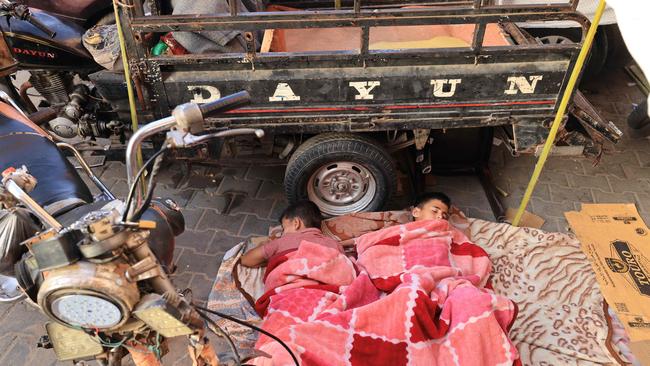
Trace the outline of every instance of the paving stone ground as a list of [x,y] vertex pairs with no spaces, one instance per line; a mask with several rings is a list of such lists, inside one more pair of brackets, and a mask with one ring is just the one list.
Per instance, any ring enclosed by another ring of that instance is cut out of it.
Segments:
[[[158,194],[174,198],[183,208],[187,224],[186,232],[178,238],[175,259],[177,270],[173,278],[178,287],[191,287],[195,298],[205,303],[224,251],[249,236],[266,234],[269,226],[276,224],[281,210],[287,205],[282,188],[283,167],[244,166],[219,168],[198,166],[186,167],[175,164],[166,168],[161,174]],[[563,212],[580,208],[580,202],[634,202],[648,223],[650,220],[650,141],[633,139],[626,136],[614,149],[606,154],[597,166],[583,158],[550,157],[528,210],[546,219],[544,230],[565,232],[567,227]],[[56,365],[53,351],[36,348],[36,341],[44,332],[45,317],[29,304],[23,302],[11,304],[0,304],[0,365]],[[624,129],[624,120],[634,104],[643,98],[637,87],[629,84],[629,79],[620,66],[603,74],[596,83],[588,84],[583,90],[605,117]],[[503,200],[507,207],[518,207],[536,159],[530,156],[514,158],[497,149],[493,154],[492,168],[496,184],[510,195]],[[468,216],[492,220],[493,216],[478,179],[465,177],[436,177],[429,189],[445,191]],[[125,196],[127,191],[124,164],[111,162],[96,171],[117,196]],[[171,353],[162,360],[167,365],[188,365],[189,361],[180,342],[173,342]]]

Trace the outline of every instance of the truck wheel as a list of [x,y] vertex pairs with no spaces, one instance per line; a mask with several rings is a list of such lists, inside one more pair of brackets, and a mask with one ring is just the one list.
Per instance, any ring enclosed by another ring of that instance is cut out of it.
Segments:
[[[603,27],[599,27],[592,45],[592,48],[585,63],[582,80],[593,80],[602,70],[607,60],[608,52],[608,38]],[[554,45],[576,43],[580,42],[581,38],[581,32],[579,28],[534,28],[526,30],[532,35],[540,40],[543,44]]]
[[295,202],[302,199],[308,199],[316,203],[324,215],[335,216],[362,211],[376,211],[383,207],[396,188],[396,180],[395,167],[389,154],[378,143],[367,137],[352,134],[338,133],[325,133],[311,138],[301,145],[293,154],[287,165],[284,182],[285,191],[290,202]]

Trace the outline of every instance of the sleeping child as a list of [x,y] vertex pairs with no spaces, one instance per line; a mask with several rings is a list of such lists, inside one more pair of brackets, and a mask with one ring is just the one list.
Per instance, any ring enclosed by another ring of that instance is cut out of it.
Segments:
[[439,192],[428,192],[430,193],[425,193],[419,196],[411,212],[414,220],[415,221],[437,219],[442,219],[446,220],[449,219],[449,211],[451,207],[451,200],[446,194]]
[[269,260],[275,255],[293,249],[297,249],[302,241],[307,241],[336,249],[341,252],[344,251],[337,241],[324,235],[321,231],[322,214],[316,204],[310,201],[304,200],[288,206],[282,214],[280,219],[283,230],[283,234],[280,238],[267,242],[249,251],[242,256],[241,260],[241,264],[248,267],[256,267],[265,266]]

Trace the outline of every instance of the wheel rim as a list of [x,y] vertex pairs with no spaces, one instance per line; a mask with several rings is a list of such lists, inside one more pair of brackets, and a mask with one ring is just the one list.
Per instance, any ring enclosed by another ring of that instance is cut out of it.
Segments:
[[313,173],[309,179],[308,184],[308,198],[317,205],[324,214],[329,215],[336,216],[363,210],[373,201],[376,190],[376,180],[369,170],[362,165],[354,162],[341,161],[327,164],[322,166]]
[[540,37],[539,39],[543,44],[548,45],[566,44],[570,44],[574,43],[572,40],[566,37],[557,35],[550,35],[548,36]]

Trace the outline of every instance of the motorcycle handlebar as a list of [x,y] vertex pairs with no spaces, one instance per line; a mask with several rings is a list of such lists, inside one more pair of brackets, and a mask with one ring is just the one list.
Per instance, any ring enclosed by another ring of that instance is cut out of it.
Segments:
[[2,14],[28,22],[46,34],[51,38],[53,38],[56,36],[56,32],[51,30],[51,29],[39,20],[33,16],[28,6],[11,1],[5,0],[0,0],[0,9],[7,13]]
[[45,33],[51,38],[53,38],[56,36],[56,32],[50,30],[47,26],[37,19],[30,14],[26,19],[29,23],[33,25],[40,30]]
[[240,92],[226,96],[215,101],[199,105],[200,111],[204,119],[214,114],[223,113],[247,105],[251,102],[251,98],[250,94],[246,91],[240,91]]
[[[126,151],[127,158],[126,165],[129,185],[133,183],[137,167],[137,152],[141,144],[145,139],[154,134],[167,131],[180,126],[184,132],[180,139],[183,141],[183,137],[187,132],[191,132],[194,124],[201,124],[205,118],[213,114],[226,112],[248,104],[251,100],[250,94],[246,91],[243,91],[221,98],[213,102],[198,105],[191,103],[177,106],[172,113],[172,116],[148,123],[133,134],[129,140]],[[254,133],[259,136],[260,134],[256,132]]]

